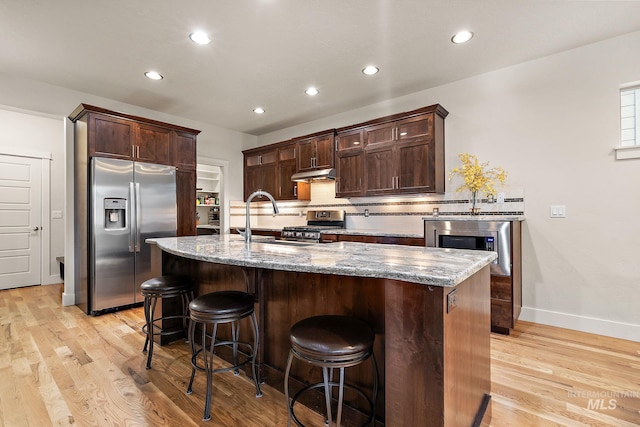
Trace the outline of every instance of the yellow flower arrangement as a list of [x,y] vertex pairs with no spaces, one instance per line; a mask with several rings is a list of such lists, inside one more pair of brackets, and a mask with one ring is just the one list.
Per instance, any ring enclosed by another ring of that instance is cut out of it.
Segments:
[[477,213],[475,205],[478,191],[482,191],[488,196],[495,196],[496,192],[495,187],[496,183],[504,184],[506,180],[507,174],[501,167],[488,168],[489,162],[480,163],[477,156],[462,152],[459,156],[463,166],[453,168],[449,175],[450,182],[454,176],[461,176],[465,182],[456,189],[457,193],[468,189],[472,194],[472,213]]

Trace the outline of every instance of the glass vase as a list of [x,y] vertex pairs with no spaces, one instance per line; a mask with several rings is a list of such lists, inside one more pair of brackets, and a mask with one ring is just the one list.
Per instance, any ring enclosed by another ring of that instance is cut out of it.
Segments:
[[480,211],[480,207],[477,207],[477,200],[478,192],[476,191],[472,191],[471,194],[471,200],[472,206],[470,209],[470,214],[473,215],[479,215]]

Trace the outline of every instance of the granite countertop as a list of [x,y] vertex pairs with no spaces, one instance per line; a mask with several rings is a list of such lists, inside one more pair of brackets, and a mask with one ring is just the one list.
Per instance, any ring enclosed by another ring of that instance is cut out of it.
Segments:
[[421,284],[446,287],[456,286],[495,259],[497,255],[493,252],[392,245],[347,242],[325,243],[305,243],[285,241],[277,241],[273,238],[261,236],[253,236],[253,241],[247,245],[240,235],[223,234],[225,235],[196,236],[147,239],[147,243],[157,244],[160,249],[175,255],[197,260],[231,265],[278,270],[343,275],[348,276],[385,278]]
[[525,219],[524,215],[442,215],[438,216],[429,216],[421,218],[425,221],[499,221],[524,221]]

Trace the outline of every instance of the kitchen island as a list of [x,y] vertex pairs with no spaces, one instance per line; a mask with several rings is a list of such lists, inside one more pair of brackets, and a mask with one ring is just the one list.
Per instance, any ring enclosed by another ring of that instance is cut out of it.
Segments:
[[[289,327],[303,318],[321,314],[342,314],[357,317],[371,324],[376,334],[375,353],[380,372],[380,390],[376,404],[376,419],[387,426],[462,426],[479,425],[490,400],[490,341],[489,264],[496,254],[485,252],[345,242],[325,244],[301,244],[257,236],[247,245],[239,235],[222,235],[155,239],[156,264],[161,264],[163,274],[188,274],[198,282],[198,294],[227,289],[247,290],[256,296],[261,342],[259,355],[260,373],[265,382],[281,391],[289,346]],[[371,365],[366,363],[347,371],[347,380],[370,390],[372,380]],[[291,372],[298,385],[317,380],[318,373],[299,363]],[[348,417],[357,420],[359,407],[356,401]],[[304,403],[321,408],[321,397]]]

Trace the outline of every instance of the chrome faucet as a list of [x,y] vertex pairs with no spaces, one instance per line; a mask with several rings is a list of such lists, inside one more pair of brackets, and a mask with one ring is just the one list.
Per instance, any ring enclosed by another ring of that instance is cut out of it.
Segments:
[[254,192],[247,198],[246,205],[246,220],[245,231],[243,232],[237,229],[238,233],[243,236],[246,243],[251,242],[250,213],[250,204],[252,200],[256,197],[261,196],[265,196],[272,202],[274,213],[276,216],[279,212],[276,202],[272,195],[265,191],[259,190]]

